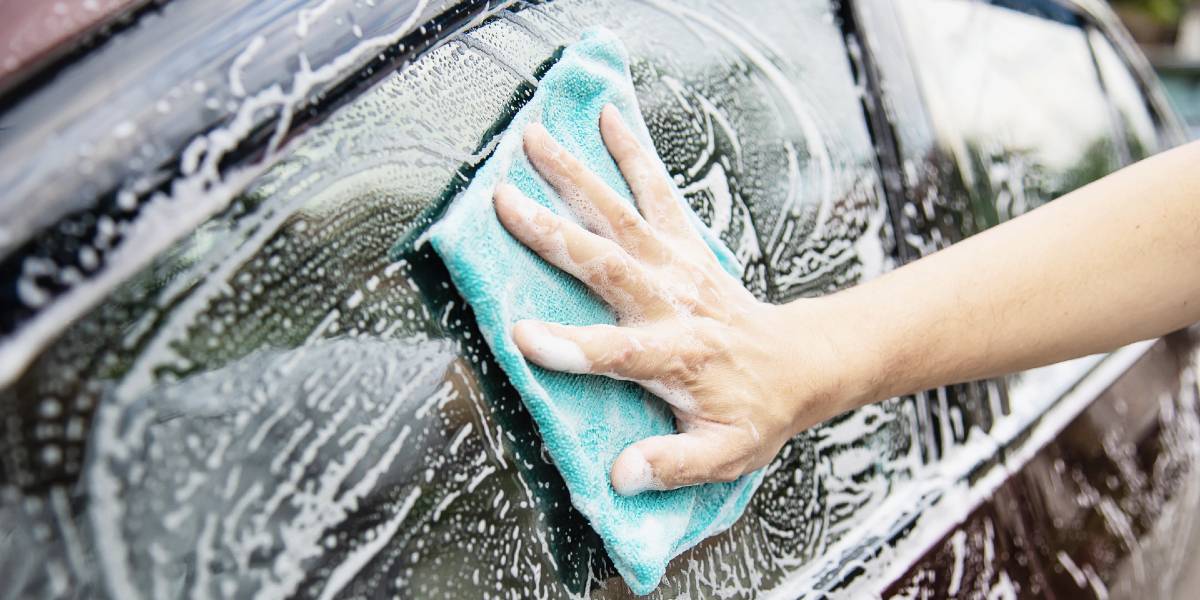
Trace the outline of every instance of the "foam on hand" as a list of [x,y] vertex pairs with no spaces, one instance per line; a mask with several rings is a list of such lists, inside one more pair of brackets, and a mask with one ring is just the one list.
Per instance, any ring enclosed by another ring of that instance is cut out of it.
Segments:
[[524,341],[525,353],[537,363],[548,369],[572,373],[585,373],[591,371],[591,364],[578,344],[570,340],[555,335],[541,322],[533,320],[525,320],[517,323],[514,328],[514,335],[521,337]]
[[641,451],[636,448],[631,448],[625,452],[626,458],[615,465],[612,475],[612,483],[615,490],[619,493],[626,496],[633,495],[650,490],[661,490],[665,487],[660,480],[654,476],[651,466]]
[[[673,416],[666,404],[635,383],[596,375],[574,374],[592,367],[582,347],[540,323],[522,323],[518,333],[513,324],[527,320],[573,325],[616,325],[615,312],[576,279],[546,263],[512,237],[498,220],[492,203],[498,185],[511,184],[540,206],[529,206],[519,226],[537,227],[537,211],[548,210],[578,223],[595,211],[578,198],[563,198],[539,176],[524,154],[522,136],[530,123],[540,122],[549,135],[630,203],[632,195],[599,135],[599,115],[604,105],[613,104],[646,149],[653,147],[635,97],[625,48],[609,31],[592,30],[566,49],[560,61],[546,73],[532,99],[518,112],[469,186],[431,229],[427,237],[443,260],[457,289],[471,306],[480,329],[496,359],[530,411],[549,453],[568,487],[572,502],[598,532],[615,566],[633,591],[645,595],[657,586],[671,558],[737,521],[762,479],[762,470],[727,483],[712,483],[663,492],[643,455],[627,457],[609,482],[615,459],[630,445],[645,438],[676,433]],[[724,268],[737,277],[742,273],[735,258],[689,209],[687,215]],[[661,397],[673,403],[688,404],[686,394],[649,383]],[[526,361],[512,336],[517,335],[539,363],[559,370],[546,370]],[[578,264],[582,274],[590,265]]]

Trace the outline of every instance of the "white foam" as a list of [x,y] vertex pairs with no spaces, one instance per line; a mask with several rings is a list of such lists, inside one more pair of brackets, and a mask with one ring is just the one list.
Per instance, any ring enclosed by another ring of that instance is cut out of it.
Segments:
[[625,451],[614,465],[612,476],[612,486],[620,495],[631,496],[649,490],[660,490],[665,489],[664,484],[654,474],[651,466],[642,452],[635,447],[631,447]]
[[963,576],[966,553],[966,542],[967,536],[965,530],[960,530],[955,532],[951,538],[951,542],[954,554],[954,560],[948,592],[950,596],[956,597],[959,592]]
[[[171,183],[170,193],[158,192],[144,205],[142,215],[125,234],[125,242],[112,252],[105,270],[70,289],[14,333],[0,349],[0,387],[10,384],[23,373],[31,360],[84,310],[97,304],[120,283],[125,281],[182,236],[225,208],[232,199],[273,162],[289,130],[294,109],[322,86],[337,80],[372,56],[395,44],[414,27],[425,11],[429,0],[419,0],[408,17],[388,32],[365,40],[316,69],[312,69],[305,55],[300,54],[300,68],[293,76],[289,92],[280,84],[272,85],[243,100],[234,117],[226,125],[193,139],[183,153],[182,176]],[[259,124],[257,117],[263,109],[280,109],[280,117],[266,150],[267,159],[223,174],[218,167],[227,153],[235,149]],[[307,32],[307,25],[325,9],[319,7],[303,18],[297,29],[302,38]]]
[[698,407],[698,403],[692,395],[681,387],[668,384],[660,380],[641,380],[636,381],[645,389],[669,404],[674,407],[685,412],[694,413]]
[[514,334],[520,336],[524,342],[522,349],[526,356],[547,369],[576,373],[584,373],[591,372],[592,363],[588,359],[579,345],[572,341],[554,334],[539,321],[523,320],[515,325]]
[[539,174],[558,191],[563,201],[588,230],[609,239],[615,239],[612,225],[597,207],[595,203],[584,194],[582,189],[565,174],[569,169],[566,161],[569,151],[561,146],[541,124],[534,122],[526,131],[526,136],[531,131],[537,131],[537,137],[542,139],[534,141],[541,149],[544,162],[553,164],[557,172],[546,172],[537,168]]
[[581,277],[584,271],[571,257],[561,230],[551,235],[549,229],[541,225],[536,221],[540,206],[513,185],[506,183],[501,183],[497,190],[500,194],[510,198],[509,205],[513,209],[519,225],[527,234],[538,237],[543,243],[540,248],[544,258],[576,277]]

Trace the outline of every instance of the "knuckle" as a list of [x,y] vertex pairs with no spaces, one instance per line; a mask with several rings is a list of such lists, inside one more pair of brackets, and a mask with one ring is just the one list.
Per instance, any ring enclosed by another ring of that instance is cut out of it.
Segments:
[[625,137],[617,141],[616,151],[622,158],[620,165],[624,172],[639,173],[644,170],[647,158],[642,154],[640,146],[634,141]]
[[749,459],[743,452],[739,452],[723,462],[716,470],[716,480],[723,482],[730,482],[735,480],[742,476],[748,469],[749,463]]
[[612,226],[619,232],[624,233],[631,233],[640,230],[640,218],[630,210],[624,207],[619,207]]
[[665,483],[672,487],[678,487],[689,484],[694,478],[690,476],[688,467],[684,458],[679,457],[664,469],[666,475],[663,479]]
[[694,295],[686,293],[681,294],[677,294],[673,300],[684,312],[691,314],[696,314],[701,307],[701,303]]
[[602,267],[603,279],[607,284],[619,287],[623,287],[634,279],[634,268],[629,262],[618,257],[611,257],[604,261]]
[[559,225],[554,217],[546,212],[539,210],[535,210],[530,217],[529,220],[532,230],[540,235],[545,235],[554,232]]
[[626,344],[616,344],[605,353],[601,361],[603,367],[606,371],[621,372],[630,370],[636,363],[639,357],[636,349]]
[[689,347],[672,355],[668,361],[667,366],[668,372],[678,381],[686,383],[693,383],[700,379],[706,372],[711,361],[708,351],[704,348]]
[[670,375],[673,380],[677,381],[690,382],[691,378],[689,375],[688,361],[683,357],[683,353],[678,353],[669,357],[666,362],[665,367],[666,372]]
[[535,217],[535,226],[533,233],[531,245],[535,251],[541,254],[557,251],[562,245],[562,225],[559,220],[547,214],[540,214]]

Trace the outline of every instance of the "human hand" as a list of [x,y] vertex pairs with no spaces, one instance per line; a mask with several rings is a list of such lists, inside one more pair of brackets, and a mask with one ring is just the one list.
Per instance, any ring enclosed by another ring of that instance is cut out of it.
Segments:
[[586,284],[618,313],[618,325],[569,326],[531,321],[518,322],[512,331],[516,344],[527,359],[547,369],[575,373],[593,373],[636,382],[671,405],[679,434],[650,437],[625,448],[610,472],[614,490],[625,495],[716,481],[729,481],[767,464],[791,435],[848,408],[832,399],[838,383],[829,376],[797,382],[797,373],[817,373],[831,355],[828,337],[816,336],[807,357],[792,353],[797,326],[820,329],[815,319],[797,325],[795,317],[757,299],[725,271],[692,226],[656,156],[642,148],[615,108],[607,105],[599,118],[602,137],[634,194],[640,213],[557,143],[539,123],[525,129],[524,149],[534,167],[566,200],[584,227],[555,215],[508,184],[497,186],[494,209],[507,231],[546,260]]

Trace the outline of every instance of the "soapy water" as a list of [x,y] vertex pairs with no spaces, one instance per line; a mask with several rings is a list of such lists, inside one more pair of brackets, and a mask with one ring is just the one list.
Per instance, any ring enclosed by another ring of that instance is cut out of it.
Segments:
[[562,337],[553,335],[542,323],[535,321],[524,321],[516,323],[514,330],[521,333],[513,333],[528,343],[522,347],[528,350],[527,356],[536,363],[552,370],[574,373],[592,373],[592,363],[578,344]]
[[[1128,385],[1136,376],[1097,396],[1080,395],[1077,410],[1058,415],[1058,406],[1043,415],[1031,441],[1004,462],[1020,476],[1011,479],[993,478],[980,488],[987,497],[973,509],[953,517],[963,523],[954,534],[933,543],[906,576],[890,584],[884,595],[901,598],[940,596],[1019,597],[1051,593],[1074,597],[1186,597],[1187,577],[1178,577],[1190,564],[1198,541],[1195,514],[1200,501],[1200,486],[1191,472],[1200,456],[1195,365],[1179,364],[1165,345],[1140,344],[1131,354],[1126,348],[1114,355],[1130,354],[1139,364],[1118,360],[1117,369],[1100,377],[1108,385],[1123,372],[1151,369],[1172,374],[1152,386],[1153,390]],[[1113,421],[1132,417],[1146,419],[1148,427],[1134,432]],[[1039,513],[1031,517],[1025,510],[1032,502],[1040,506]],[[949,581],[940,577],[947,565],[954,566]],[[1054,431],[1052,440],[1036,431],[1048,427]],[[1105,371],[1111,358],[1098,366]]]
[[662,490],[666,488],[663,483],[654,473],[651,466],[641,451],[635,448],[625,452],[625,458],[614,470],[612,476],[612,485],[617,492],[624,495],[634,495],[649,490]]
[[[434,48],[301,138],[241,195],[134,275],[113,271],[116,287],[96,309],[71,313],[74,324],[31,355],[31,366],[0,392],[5,424],[0,489],[0,570],[14,593],[43,596],[106,595],[115,597],[352,595],[510,597],[625,596],[628,592],[546,456],[527,413],[499,370],[440,263],[424,248],[397,259],[388,254],[395,241],[419,234],[491,151],[497,120],[519,109],[558,48],[597,23],[613,29],[630,49],[635,87],[657,150],[687,200],[746,266],[743,282],[758,298],[777,302],[852,285],[889,267],[888,229],[871,147],[840,32],[826,3],[688,4],[560,1],[503,12],[467,33],[448,33]],[[862,545],[865,528],[920,506],[894,507],[946,455],[992,456],[995,446],[980,429],[953,425],[956,406],[921,396],[864,408],[800,435],[782,449],[743,519],[674,560],[656,596],[759,596]],[[249,48],[234,64],[230,85],[251,90],[248,75],[261,58]],[[1003,388],[976,387],[963,394],[985,405],[1002,404]],[[299,28],[338,16],[330,2],[314,3]],[[581,366],[581,352],[542,340],[564,366]],[[197,198],[240,187],[248,182],[227,178]],[[633,468],[630,486],[658,485]],[[805,590],[821,590],[826,579],[803,578]],[[177,209],[164,202],[157,213],[169,221]],[[675,403],[668,388],[652,390]]]
[[[44,596],[81,590],[112,596],[289,596],[306,589],[321,597],[350,593],[527,597],[625,593],[596,536],[573,507],[531,424],[434,256],[419,248],[398,262],[387,254],[395,241],[419,233],[428,223],[433,198],[449,199],[492,147],[486,132],[529,97],[528,76],[543,70],[557,48],[598,23],[614,29],[631,50],[636,88],[657,147],[689,201],[748,265],[746,283],[761,298],[778,300],[850,284],[882,267],[837,259],[822,236],[861,235],[859,245],[883,244],[869,228],[832,230],[805,225],[815,214],[855,208],[839,195],[868,196],[873,184],[869,141],[851,100],[853,92],[838,31],[822,18],[829,8],[814,2],[800,15],[791,5],[744,17],[755,22],[793,14],[792,32],[763,32],[764,46],[789,49],[788,56],[822,58],[806,77],[813,114],[826,114],[819,153],[777,101],[776,83],[739,50],[757,38],[730,44],[699,35],[685,14],[627,2],[561,2],[508,13],[465,35],[455,35],[317,128],[225,210],[161,256],[58,338],[2,396],[7,418],[38,437],[6,437],[7,453],[1,515],[9,537],[36,551],[3,551],[0,562],[13,588]],[[893,402],[863,429],[857,421],[831,423],[823,431],[848,431],[819,451],[809,433],[785,447],[748,514],[729,531],[694,548],[672,564],[660,592],[747,595],[766,590],[850,530],[856,514],[877,503],[916,466],[908,439],[909,408]],[[828,462],[865,445],[875,448],[879,461]],[[805,166],[815,152],[830,156],[832,183]],[[803,285],[782,284],[799,268],[809,277]],[[788,222],[792,232],[765,239],[777,222]],[[794,48],[794,31],[806,31],[804,48]]]
[[[599,367],[590,359],[577,341],[555,334],[542,323],[535,321],[522,321],[515,325],[514,334],[520,341],[521,348],[529,350],[525,355],[535,363],[552,370],[581,374],[597,374],[616,379],[637,383],[683,414],[696,414],[699,405],[693,396],[677,383],[631,376],[625,368],[618,370],[608,367]],[[576,339],[594,338],[587,343],[596,344],[595,336],[601,332],[605,335],[618,335],[620,340],[614,344],[619,346],[609,353],[639,356],[645,354],[653,356],[665,356],[669,351],[666,344],[655,343],[649,347],[639,340],[639,331],[630,332],[608,325],[595,325],[575,330]]]

